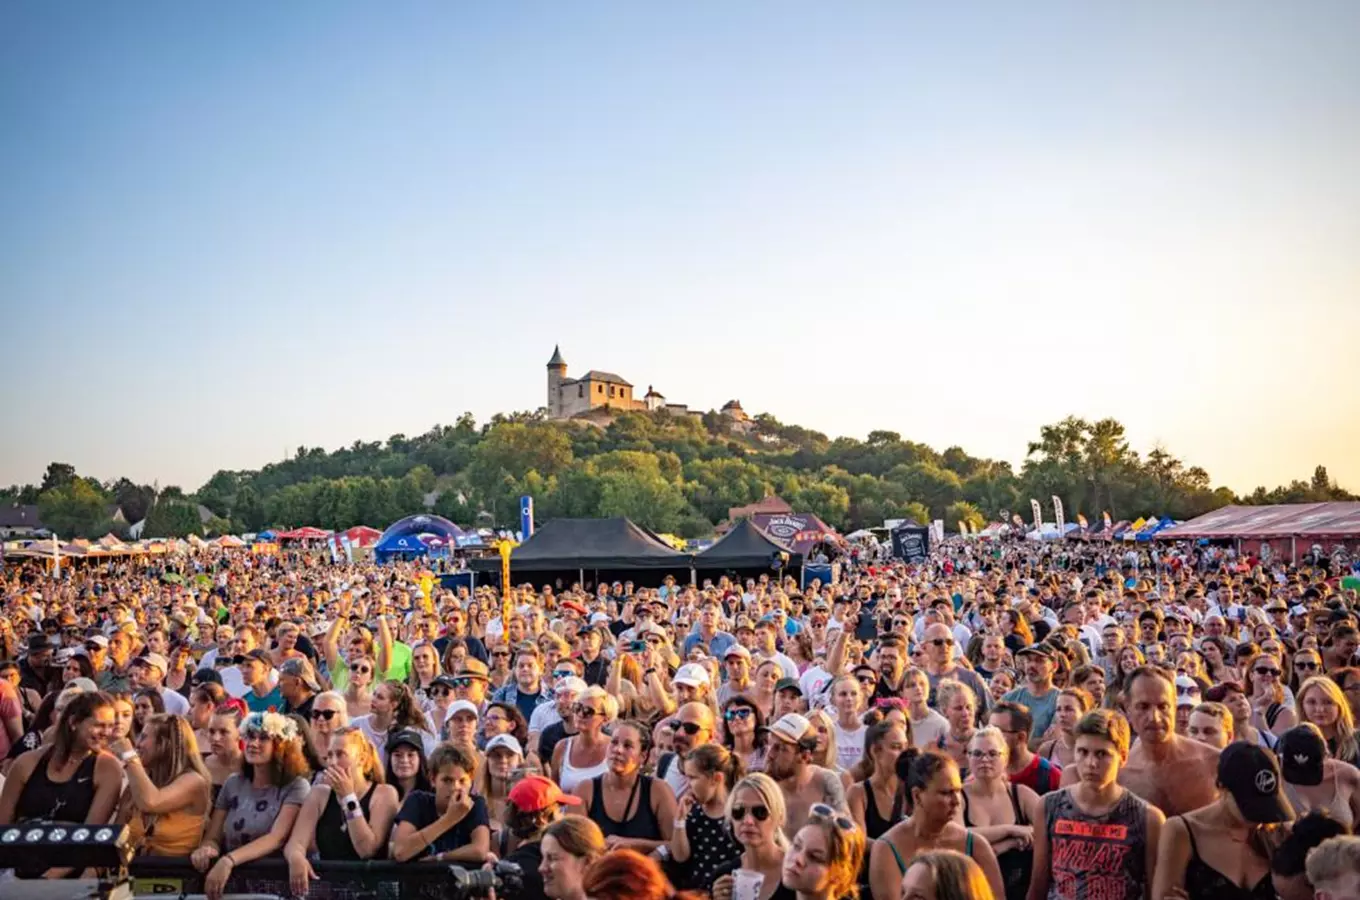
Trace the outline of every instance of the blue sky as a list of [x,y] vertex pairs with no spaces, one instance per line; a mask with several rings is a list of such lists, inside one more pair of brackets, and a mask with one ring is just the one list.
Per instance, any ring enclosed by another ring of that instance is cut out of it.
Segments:
[[1360,490],[1360,166],[1360,3],[1338,2],[997,3],[945,9],[910,3],[241,3],[8,3],[0,12],[0,279],[5,365],[0,483],[36,481],[49,460],[71,461],[82,473],[196,487],[218,468],[255,468],[305,445],[333,447],[545,403],[544,364],[558,342],[574,373],[600,367],[702,409],[730,400],[837,436],[881,429],[1018,463],[1039,426],[1071,413],[1124,420],[1139,451],[1159,443],[1237,490],[1309,476],[1316,462]]

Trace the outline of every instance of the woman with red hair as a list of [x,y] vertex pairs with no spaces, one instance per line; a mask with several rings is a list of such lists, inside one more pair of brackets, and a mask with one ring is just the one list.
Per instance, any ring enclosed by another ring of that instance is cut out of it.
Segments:
[[688,892],[677,892],[663,873],[658,862],[635,851],[625,849],[608,852],[591,864],[584,873],[582,884],[586,896],[592,900],[703,900],[704,895]]

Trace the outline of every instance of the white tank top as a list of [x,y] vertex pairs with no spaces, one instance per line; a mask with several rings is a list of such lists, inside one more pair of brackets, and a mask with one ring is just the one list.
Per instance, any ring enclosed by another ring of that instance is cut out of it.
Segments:
[[566,741],[562,758],[561,770],[558,774],[557,780],[563,793],[572,793],[577,785],[603,775],[608,769],[607,760],[602,760],[599,764],[586,768],[574,767],[570,760],[574,737],[569,737]]

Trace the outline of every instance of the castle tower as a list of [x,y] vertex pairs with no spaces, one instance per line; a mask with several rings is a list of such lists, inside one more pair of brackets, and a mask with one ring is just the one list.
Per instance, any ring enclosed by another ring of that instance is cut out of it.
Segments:
[[548,397],[547,410],[550,418],[563,418],[563,411],[560,389],[567,373],[567,365],[560,352],[560,348],[555,345],[554,352],[547,364],[547,389]]

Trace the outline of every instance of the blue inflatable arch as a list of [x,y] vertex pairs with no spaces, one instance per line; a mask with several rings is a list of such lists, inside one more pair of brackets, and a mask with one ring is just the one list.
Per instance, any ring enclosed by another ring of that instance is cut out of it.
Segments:
[[380,546],[389,539],[428,533],[438,535],[446,539],[451,546],[457,538],[465,533],[448,519],[436,515],[422,514],[405,517],[390,525],[383,533],[377,542]]

